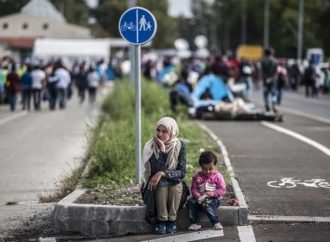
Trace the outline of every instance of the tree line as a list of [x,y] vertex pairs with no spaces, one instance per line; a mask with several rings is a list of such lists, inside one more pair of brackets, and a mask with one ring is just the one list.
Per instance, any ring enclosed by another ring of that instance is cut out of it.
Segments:
[[[191,48],[194,49],[194,38],[198,35],[205,35],[209,41],[209,46],[212,50],[224,53],[228,50],[235,51],[238,46],[243,43],[248,44],[263,45],[264,21],[264,10],[265,0],[192,0],[192,18],[187,18],[183,16],[172,17],[167,14],[168,0],[138,0],[137,4],[150,10],[156,17],[158,26],[157,33],[153,40],[153,48],[172,48],[175,39],[184,37],[189,43]],[[127,0],[100,0],[97,8],[89,8],[83,0],[50,0],[54,5],[61,11],[68,22],[76,24],[90,28],[94,37],[120,37],[118,29],[118,22],[121,15],[127,8]],[[276,51],[276,55],[282,57],[295,58],[297,54],[297,43],[299,0],[269,0],[269,43]],[[330,30],[328,26],[330,22],[330,0],[304,0],[303,41],[304,54],[306,49],[316,47],[323,48],[326,56],[330,56]],[[0,0],[0,16],[18,12],[29,0],[12,1]]]

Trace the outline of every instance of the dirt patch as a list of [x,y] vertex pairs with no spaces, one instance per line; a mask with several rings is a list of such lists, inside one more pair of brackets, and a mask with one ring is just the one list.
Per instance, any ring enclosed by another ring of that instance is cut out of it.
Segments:
[[[136,186],[126,188],[118,189],[110,189],[105,187],[101,188],[96,188],[88,190],[75,201],[75,203],[86,204],[112,205],[125,206],[142,206],[143,203],[140,192],[140,188]],[[235,199],[235,195],[231,185],[229,183],[227,186],[227,192],[221,200],[221,206],[230,206],[234,204],[232,199]]]

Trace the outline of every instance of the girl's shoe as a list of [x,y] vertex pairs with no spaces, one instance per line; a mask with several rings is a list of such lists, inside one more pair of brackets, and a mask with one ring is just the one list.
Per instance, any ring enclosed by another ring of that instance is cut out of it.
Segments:
[[166,222],[160,222],[156,224],[155,229],[155,233],[160,234],[166,234],[167,229],[166,228]]
[[188,230],[192,231],[196,231],[201,229],[201,225],[199,224],[191,224],[188,229]]
[[166,227],[166,232],[169,233],[175,233],[177,232],[177,228],[176,223],[175,221],[168,221]]
[[220,223],[216,223],[215,225],[214,223],[213,229],[216,230],[222,230],[223,228],[223,227]]

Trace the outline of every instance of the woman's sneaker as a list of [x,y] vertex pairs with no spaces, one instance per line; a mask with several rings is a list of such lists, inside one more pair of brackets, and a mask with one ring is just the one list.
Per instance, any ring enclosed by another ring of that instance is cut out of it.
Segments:
[[177,228],[176,223],[175,221],[168,221],[166,227],[166,232],[169,233],[175,233],[177,232]]
[[155,233],[160,234],[166,234],[167,229],[166,226],[166,222],[160,222],[156,224],[155,229]]
[[223,230],[223,226],[219,223],[215,223],[217,224],[214,224],[213,229],[216,230]]

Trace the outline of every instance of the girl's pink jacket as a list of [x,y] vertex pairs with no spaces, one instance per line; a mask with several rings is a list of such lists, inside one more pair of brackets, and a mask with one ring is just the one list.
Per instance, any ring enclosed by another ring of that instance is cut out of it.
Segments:
[[216,170],[209,176],[204,175],[202,171],[200,171],[193,176],[191,190],[192,194],[197,201],[200,196],[201,196],[203,192],[211,192],[211,197],[222,197],[226,192],[226,186],[225,181],[221,173]]

